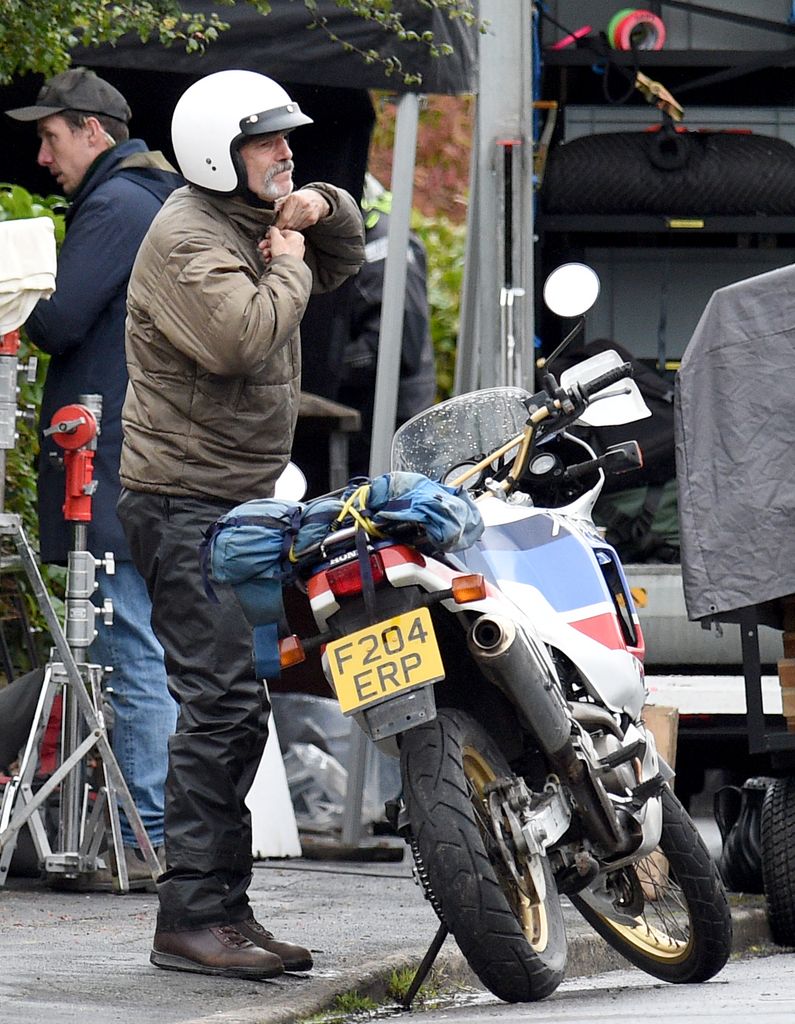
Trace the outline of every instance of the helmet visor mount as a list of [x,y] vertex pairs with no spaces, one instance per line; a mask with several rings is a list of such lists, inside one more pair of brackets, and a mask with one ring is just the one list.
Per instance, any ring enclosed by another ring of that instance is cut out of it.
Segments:
[[292,129],[299,126],[313,123],[312,119],[303,114],[297,103],[291,102],[281,107],[272,108],[259,113],[253,113],[240,120],[240,131],[245,136],[255,136],[265,134],[271,134]]

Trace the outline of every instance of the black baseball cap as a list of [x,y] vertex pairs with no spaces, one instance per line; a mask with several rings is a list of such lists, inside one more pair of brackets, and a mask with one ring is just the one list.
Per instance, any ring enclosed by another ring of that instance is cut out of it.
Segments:
[[131,111],[124,97],[117,89],[87,68],[74,68],[48,79],[39,91],[35,105],[5,111],[9,116],[18,121],[35,121],[69,109],[90,114],[102,114],[127,123],[131,116]]

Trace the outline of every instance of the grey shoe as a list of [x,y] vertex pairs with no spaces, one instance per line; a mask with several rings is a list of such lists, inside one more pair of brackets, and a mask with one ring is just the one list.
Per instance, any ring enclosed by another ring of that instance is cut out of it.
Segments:
[[[125,847],[124,853],[130,891],[144,891],[152,893],[156,891],[156,883],[139,847]],[[102,855],[108,865],[84,876],[80,881],[80,891],[117,891],[118,887],[111,868],[111,863],[115,868],[115,854],[107,849]],[[161,874],[166,870],[165,859],[165,846],[154,847],[160,867]]]

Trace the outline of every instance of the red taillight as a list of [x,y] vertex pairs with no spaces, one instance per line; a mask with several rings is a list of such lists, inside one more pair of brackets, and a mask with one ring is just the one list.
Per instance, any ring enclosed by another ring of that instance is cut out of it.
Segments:
[[388,568],[409,563],[424,567],[426,566],[426,559],[416,549],[402,545],[396,545],[392,547],[386,547],[380,550],[385,566]]
[[[355,560],[328,570],[325,574],[326,580],[334,596],[338,598],[356,595],[362,591],[362,581],[359,561]],[[377,585],[385,579],[385,572],[383,562],[379,553],[375,552],[370,555],[370,563],[374,584]]]

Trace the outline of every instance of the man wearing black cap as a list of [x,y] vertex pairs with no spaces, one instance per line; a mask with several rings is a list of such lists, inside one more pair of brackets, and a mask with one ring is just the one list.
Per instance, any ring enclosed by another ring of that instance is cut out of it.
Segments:
[[[102,414],[93,474],[98,483],[88,530],[88,547],[97,558],[114,552],[116,574],[99,573],[99,597],[113,602],[114,620],[111,628],[98,620],[98,636],[88,655],[93,662],[112,667],[110,694],[114,710],[113,749],[154,847],[163,847],[163,789],[167,766],[167,742],[176,722],[176,705],[168,692],[162,650],[150,628],[151,607],[144,583],[134,567],[115,508],[120,488],[121,409],[128,383],[124,347],[125,304],[128,281],[141,240],[166,197],[183,181],[159,153],[149,152],[143,141],[129,138],[130,109],[122,93],[87,69],[77,68],[58,75],[44,83],[33,106],[6,111],[16,121],[36,123],[40,144],[37,163],[49,170],[71,202],[66,215],[66,236],[59,255],[55,295],[38,303],[25,326],[31,340],[51,356],[44,387],[40,424],[47,428],[55,411],[89,393],[102,395]],[[42,561],[65,565],[71,540],[69,525],[63,519],[64,476],[51,459],[59,450],[41,434],[37,485]],[[122,815],[122,832],[131,887],[151,886],[152,878],[137,849],[130,825]],[[101,888],[110,883],[109,870],[88,881]]]

